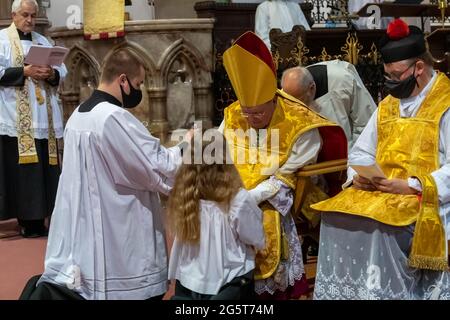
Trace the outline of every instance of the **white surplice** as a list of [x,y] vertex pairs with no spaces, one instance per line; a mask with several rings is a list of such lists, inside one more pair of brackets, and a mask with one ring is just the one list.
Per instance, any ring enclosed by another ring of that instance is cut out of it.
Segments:
[[[289,243],[290,254],[288,260],[281,260],[275,273],[269,278],[262,280],[257,280],[255,284],[255,290],[257,294],[262,294],[266,292],[273,294],[278,291],[284,292],[290,286],[294,286],[296,282],[301,280],[305,272],[301,247],[296,227],[290,211],[294,202],[294,194],[292,189],[283,182],[275,177],[276,173],[286,175],[293,174],[303,167],[310,164],[316,163],[320,151],[322,146],[322,140],[318,129],[314,128],[302,134],[293,145],[291,152],[286,162],[279,169],[275,168],[271,175],[268,175],[266,179],[253,189],[249,191],[258,203],[268,201],[281,215],[281,224]],[[224,120],[218,129],[219,132],[223,133],[225,128]]]
[[164,182],[165,178],[173,178],[181,161],[181,152],[177,146],[166,150],[132,114],[120,107],[107,102],[101,102],[89,112],[80,112],[76,109],[67,124],[64,137],[65,143],[63,167],[50,229],[45,262],[45,272],[40,280],[66,286],[87,299],[145,299],[166,293],[167,288],[167,258],[163,218],[158,191],[167,194],[171,188]]
[[262,220],[262,212],[250,194],[242,188],[232,200],[227,211],[224,206],[212,201],[200,200],[200,220],[201,224],[199,244],[184,243],[175,238],[170,257],[169,270],[169,279],[177,279],[185,287],[197,293],[209,295],[216,295],[222,287],[237,277],[245,275],[255,268],[255,251],[253,247],[260,249],[265,248],[265,238]]
[[327,68],[328,88],[328,92],[324,95],[315,100],[316,106],[312,105],[311,108],[326,118],[340,125],[344,131],[347,138],[349,151],[365,127],[371,116],[377,107],[371,95],[365,86],[356,69],[353,65],[347,62],[338,60],[316,63],[315,65],[325,65]]

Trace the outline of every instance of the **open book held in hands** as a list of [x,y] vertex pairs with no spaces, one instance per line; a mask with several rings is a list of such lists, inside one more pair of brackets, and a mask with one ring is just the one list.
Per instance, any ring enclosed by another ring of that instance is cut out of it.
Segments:
[[44,66],[48,65],[49,66],[60,66],[63,62],[69,51],[69,49],[62,47],[57,46],[55,47],[46,46],[38,45],[32,45],[24,61],[25,64]]
[[358,174],[358,175],[367,179],[368,179],[373,182],[374,177],[375,178],[382,178],[386,179],[386,177],[382,170],[377,163],[374,163],[376,164],[364,166],[366,165],[350,165]]

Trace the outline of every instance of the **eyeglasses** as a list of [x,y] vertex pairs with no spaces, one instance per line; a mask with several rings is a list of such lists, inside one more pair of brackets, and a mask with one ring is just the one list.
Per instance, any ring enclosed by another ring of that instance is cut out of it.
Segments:
[[241,113],[242,117],[247,118],[260,118],[265,117],[263,116],[267,113],[265,112],[261,112],[249,113],[241,111]]
[[406,68],[406,69],[399,73],[397,71],[396,75],[395,72],[393,75],[388,73],[384,73],[384,76],[386,80],[390,80],[399,81],[403,74],[413,66],[415,66],[418,61],[419,60],[416,60]]

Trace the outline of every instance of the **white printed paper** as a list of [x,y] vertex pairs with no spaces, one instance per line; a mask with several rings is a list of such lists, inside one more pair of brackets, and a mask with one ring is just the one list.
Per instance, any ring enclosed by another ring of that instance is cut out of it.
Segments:
[[377,163],[374,163],[376,164],[364,166],[366,165],[350,165],[350,167],[354,169],[358,174],[360,176],[370,180],[373,181],[374,178],[382,178],[386,179],[386,177],[382,170]]
[[63,62],[69,51],[67,48],[55,46],[55,47],[32,45],[26,57],[24,62],[25,64],[41,66],[60,66]]

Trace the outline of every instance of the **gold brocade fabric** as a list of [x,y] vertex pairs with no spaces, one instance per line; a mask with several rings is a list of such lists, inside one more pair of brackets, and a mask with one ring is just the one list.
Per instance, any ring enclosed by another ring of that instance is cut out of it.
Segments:
[[[36,150],[34,136],[33,119],[29,96],[28,85],[30,80],[26,78],[23,87],[16,87],[16,103],[17,125],[17,132],[19,159],[19,164],[27,164],[39,162]],[[51,89],[49,85],[45,84],[45,99],[48,117],[48,141],[49,165],[57,165],[57,149],[55,133],[53,124],[52,111],[50,96]],[[12,49],[14,67],[24,67],[24,56],[22,47],[18,33],[14,23],[13,22],[7,30]],[[39,86],[39,82],[34,84],[36,96],[39,104],[44,103],[44,98],[42,95],[42,91]]]
[[91,40],[98,39],[114,38],[124,33],[125,25],[125,0],[83,0],[83,7],[84,33],[86,38]]
[[[290,99],[280,91],[277,91],[278,103],[264,139],[255,145],[249,135],[243,134],[251,129],[246,118],[242,117],[239,101],[225,109],[224,116],[225,125],[224,132],[234,162],[240,174],[246,189],[252,189],[265,180],[274,175],[294,189],[296,184],[295,175],[283,175],[277,171],[287,160],[295,143],[301,135],[310,130],[324,126],[337,126],[310,110],[304,105]],[[279,223],[279,213],[273,210],[274,209],[264,210],[264,225],[266,237],[266,249],[257,253],[257,267],[255,273],[255,279],[264,279],[270,277],[277,268],[281,256],[288,255],[286,244],[282,246],[282,238]],[[278,141],[272,145],[270,141]]]
[[[277,174],[277,170],[287,161],[292,150],[293,145],[301,135],[310,130],[324,126],[335,126],[337,125],[323,118],[309,109],[305,106],[286,97],[281,91],[277,91],[278,99],[278,103],[267,130],[267,134],[263,137],[256,137],[257,131],[251,128],[248,123],[246,118],[242,116],[239,101],[234,103],[224,110],[224,121],[225,123],[224,134],[226,138],[235,164],[240,174],[246,189],[251,189],[271,176]],[[290,186],[295,186],[296,182],[294,175],[284,176],[280,174],[278,176]],[[252,140],[250,132],[254,132],[256,138]]]
[[269,205],[268,204],[264,204],[261,209],[263,210],[263,223],[266,240],[266,249],[258,251],[255,260],[255,279],[258,280],[269,278],[276,270],[280,261],[282,248],[281,241],[281,221],[280,214]]
[[55,132],[54,128],[53,117],[53,112],[51,102],[51,97],[50,93],[53,89],[50,85],[46,83],[45,86],[46,99],[45,97],[48,119],[48,147],[49,165],[54,165],[52,166],[58,165],[57,150],[57,141]]
[[[376,159],[386,176],[390,179],[408,179],[408,177],[426,177],[439,168],[439,126],[441,118],[450,105],[450,80],[443,74],[439,74],[431,90],[420,107],[416,117],[410,118],[400,118],[399,100],[389,96],[380,103],[378,114],[378,141]],[[425,202],[420,203],[418,197],[414,195],[401,195],[357,190],[351,187],[345,190],[333,198],[314,205],[311,208],[324,212],[337,212],[363,216],[393,226],[407,226],[417,221],[416,226],[421,225],[420,217],[430,219],[430,214],[425,215],[421,214]],[[414,238],[415,243],[421,243],[420,247],[426,247],[427,243],[439,238],[440,228],[422,228],[432,233],[416,232]],[[433,225],[442,226],[439,215],[439,206],[435,189],[432,197],[428,191],[427,207],[426,211],[434,211]],[[428,190],[435,188],[434,181],[431,188],[429,180],[422,179],[429,182],[426,186]],[[419,249],[415,256],[425,253]]]

